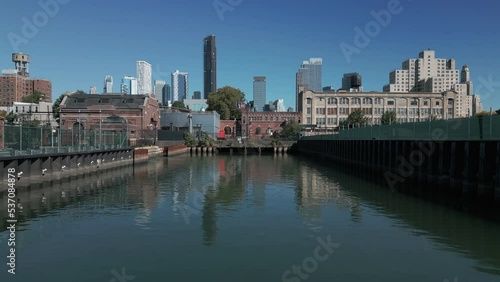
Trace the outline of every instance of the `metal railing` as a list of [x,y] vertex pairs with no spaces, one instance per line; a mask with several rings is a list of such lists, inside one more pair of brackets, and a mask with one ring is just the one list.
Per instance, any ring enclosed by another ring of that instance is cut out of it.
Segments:
[[426,122],[407,123],[376,126],[372,126],[344,129],[340,128],[338,134],[303,137],[304,140],[443,140],[500,140],[500,116],[494,116],[487,116],[464,118]]

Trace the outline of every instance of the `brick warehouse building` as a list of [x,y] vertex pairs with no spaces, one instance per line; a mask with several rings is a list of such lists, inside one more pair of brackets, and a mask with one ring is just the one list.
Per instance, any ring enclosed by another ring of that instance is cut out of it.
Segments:
[[114,94],[98,95],[80,94],[75,92],[64,96],[60,106],[60,120],[62,129],[69,129],[74,131],[77,127],[83,130],[92,129],[92,130],[113,131],[117,132],[126,130],[128,133],[128,139],[132,141],[152,135],[160,125],[160,113],[158,101],[153,95],[132,95]]
[[23,97],[33,95],[35,91],[44,95],[42,102],[52,102],[52,85],[51,81],[43,79],[32,79],[28,77],[25,77],[9,71],[3,71],[0,77],[0,106],[12,106],[14,102],[21,102]]
[[52,102],[52,84],[50,80],[45,79],[29,78],[29,71],[28,67],[30,58],[29,55],[21,53],[14,53],[12,56],[12,60],[15,64],[15,69],[11,70],[3,70],[0,79],[0,106],[12,106],[14,102],[21,102],[23,97],[32,95],[36,92],[43,94],[42,102]]
[[220,129],[226,133],[226,137],[244,137],[252,139],[268,138],[275,132],[280,132],[282,127],[286,121],[294,120],[300,124],[302,114],[298,112],[262,112],[244,111],[242,114],[241,123],[234,120],[221,120],[220,125]]

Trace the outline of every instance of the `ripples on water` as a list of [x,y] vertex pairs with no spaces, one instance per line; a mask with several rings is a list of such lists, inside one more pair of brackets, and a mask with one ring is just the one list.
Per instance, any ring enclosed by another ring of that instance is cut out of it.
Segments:
[[[117,169],[69,181],[47,183],[19,195],[24,205],[18,230],[20,265],[25,264],[17,281],[35,281],[42,272],[53,281],[66,281],[69,274],[73,281],[110,281],[113,277],[110,271],[124,267],[140,281],[154,281],[167,277],[175,281],[281,281],[282,274],[293,265],[310,256],[318,244],[316,239],[331,236],[341,247],[311,275],[310,281],[363,281],[442,281],[456,277],[461,281],[500,281],[500,264],[499,225],[445,207],[397,193],[369,181],[354,177],[325,165],[286,156],[186,157],[153,160],[147,165]],[[0,252],[6,253],[6,224],[0,226]],[[6,219],[5,197],[0,206],[0,215]],[[83,273],[78,278],[70,275],[74,272]],[[57,265],[58,272],[52,270],[52,265]]]

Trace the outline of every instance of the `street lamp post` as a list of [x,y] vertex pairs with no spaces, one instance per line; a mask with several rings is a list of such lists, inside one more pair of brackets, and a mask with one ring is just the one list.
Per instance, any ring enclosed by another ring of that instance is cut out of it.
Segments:
[[197,135],[198,141],[199,142],[201,142],[201,138],[202,132],[201,133],[202,125],[203,124],[196,124],[197,132],[196,137]]
[[189,129],[189,133],[191,134],[193,133],[192,122],[192,115],[190,112],[188,115]]

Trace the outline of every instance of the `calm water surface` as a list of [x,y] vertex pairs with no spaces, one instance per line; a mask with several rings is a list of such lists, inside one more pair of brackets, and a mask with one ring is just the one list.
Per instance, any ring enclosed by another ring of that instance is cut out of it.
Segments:
[[[388,189],[310,161],[288,156],[225,156],[184,157],[152,160],[149,164],[133,168],[124,168],[69,181],[54,183],[19,195],[24,205],[17,234],[17,267],[15,276],[7,274],[7,239],[6,222],[0,226],[0,281],[115,281],[244,281],[430,281],[500,281],[500,225],[418,199],[392,192]],[[0,215],[6,219],[6,196],[0,203]],[[43,202],[42,193],[48,198]]]

